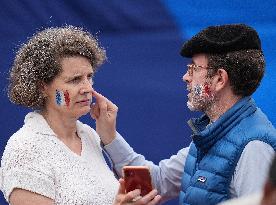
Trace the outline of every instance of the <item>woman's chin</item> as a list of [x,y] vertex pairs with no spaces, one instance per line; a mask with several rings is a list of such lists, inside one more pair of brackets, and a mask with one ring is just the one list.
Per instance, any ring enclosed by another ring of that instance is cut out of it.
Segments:
[[90,112],[90,108],[84,109],[84,108],[80,110],[78,111],[80,112],[76,113],[76,118],[78,119],[83,116],[89,113]]

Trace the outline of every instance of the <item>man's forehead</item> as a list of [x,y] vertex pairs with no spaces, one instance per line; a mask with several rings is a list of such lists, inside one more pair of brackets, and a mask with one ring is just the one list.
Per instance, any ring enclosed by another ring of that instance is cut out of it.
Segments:
[[208,59],[206,54],[202,53],[198,53],[200,54],[196,54],[192,56],[191,61],[191,62],[195,64],[200,63],[208,63]]

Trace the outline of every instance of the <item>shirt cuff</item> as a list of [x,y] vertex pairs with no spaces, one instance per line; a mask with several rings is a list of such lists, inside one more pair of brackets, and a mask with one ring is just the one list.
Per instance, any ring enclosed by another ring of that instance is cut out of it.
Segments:
[[133,150],[130,146],[118,132],[116,132],[116,136],[112,142],[107,145],[103,146],[103,148],[110,157],[113,163],[115,164],[128,163],[128,156],[130,156],[132,155],[134,151]]

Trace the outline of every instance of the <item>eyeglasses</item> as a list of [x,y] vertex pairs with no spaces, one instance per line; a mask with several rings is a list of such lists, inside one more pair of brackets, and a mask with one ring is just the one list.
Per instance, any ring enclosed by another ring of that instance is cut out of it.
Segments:
[[205,69],[210,68],[208,66],[206,67],[194,64],[187,64],[187,71],[189,76],[192,76],[195,70],[196,72],[199,71],[201,69]]

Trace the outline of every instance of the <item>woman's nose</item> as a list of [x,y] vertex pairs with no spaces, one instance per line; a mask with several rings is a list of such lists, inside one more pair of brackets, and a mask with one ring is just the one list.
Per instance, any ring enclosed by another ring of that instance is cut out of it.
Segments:
[[92,87],[93,83],[89,80],[85,80],[82,85],[81,91],[82,95],[84,93],[88,93],[92,92],[93,88]]

